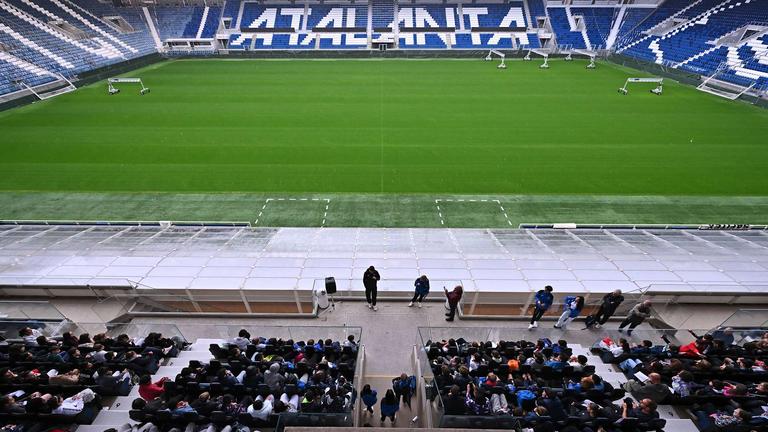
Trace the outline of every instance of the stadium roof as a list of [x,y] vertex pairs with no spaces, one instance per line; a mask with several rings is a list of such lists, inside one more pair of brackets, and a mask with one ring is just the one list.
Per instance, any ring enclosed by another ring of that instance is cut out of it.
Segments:
[[340,290],[359,289],[361,274],[371,264],[382,271],[384,291],[390,283],[401,288],[421,274],[428,274],[434,285],[459,283],[485,291],[528,291],[549,283],[565,289],[599,293],[616,289],[631,290],[647,286],[680,286],[705,290],[713,284],[729,290],[764,290],[768,279],[768,232],[752,231],[653,230],[643,229],[498,229],[261,228],[194,226],[94,226],[0,225],[0,285],[124,285],[128,281],[156,288],[267,289],[310,289],[327,275],[336,277]]

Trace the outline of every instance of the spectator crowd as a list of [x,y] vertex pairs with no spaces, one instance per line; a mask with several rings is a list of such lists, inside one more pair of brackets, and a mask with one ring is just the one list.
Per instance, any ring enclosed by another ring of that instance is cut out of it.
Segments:
[[38,328],[24,327],[18,331],[18,338],[0,340],[0,426],[12,426],[12,432],[30,432],[41,431],[53,424],[90,424],[101,409],[100,397],[105,396],[126,396],[141,375],[154,373],[162,359],[176,355],[183,346],[182,341],[164,337],[159,333],[151,333],[142,338],[134,339],[123,333],[114,338],[104,333],[92,335],[85,333],[78,335],[67,332],[60,337],[53,338],[45,336]]
[[179,427],[187,432],[225,430],[249,430],[253,428],[274,427],[281,413],[311,413],[342,414],[350,411],[357,397],[352,383],[358,348],[354,335],[342,342],[325,339],[298,341],[275,338],[253,337],[243,328],[235,338],[222,345],[212,344],[209,349],[214,359],[207,363],[192,361],[173,379],[163,379],[153,382],[148,375],[141,377],[139,392],[141,397],[134,400],[130,414],[132,419],[143,424],[152,424],[160,428]]
[[614,387],[595,372],[595,368],[584,355],[575,355],[565,339],[554,343],[545,338],[534,342],[524,341],[472,342],[460,339],[427,342],[425,348],[435,376],[434,387],[442,402],[444,413],[452,417],[452,424],[475,428],[480,427],[490,429],[500,428],[529,427],[537,431],[589,432],[623,430],[660,430],[666,422],[660,418],[654,401],[641,400],[638,404],[631,400],[621,400],[625,393],[623,389]]

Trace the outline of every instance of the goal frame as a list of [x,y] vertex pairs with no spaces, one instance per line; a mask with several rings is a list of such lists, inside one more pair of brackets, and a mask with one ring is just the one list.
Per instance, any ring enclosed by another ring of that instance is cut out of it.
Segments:
[[623,87],[619,88],[618,91],[620,94],[627,95],[628,93],[628,88],[629,84],[640,83],[655,83],[657,86],[649,91],[652,93],[660,96],[663,92],[663,78],[628,78],[625,83]]
[[141,78],[108,78],[108,94],[111,95],[118,94],[121,90],[113,84],[119,84],[123,83],[130,84],[138,84],[142,87],[139,91],[139,95],[144,95],[150,93],[150,89],[145,86]]

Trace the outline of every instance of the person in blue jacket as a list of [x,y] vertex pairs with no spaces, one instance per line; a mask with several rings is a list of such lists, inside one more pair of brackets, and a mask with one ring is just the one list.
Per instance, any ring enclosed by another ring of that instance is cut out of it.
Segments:
[[538,327],[538,322],[544,314],[551,306],[553,302],[553,296],[552,294],[553,288],[548,285],[543,289],[538,291],[535,296],[535,302],[533,314],[528,328],[531,329]]
[[399,401],[392,389],[388,389],[386,393],[380,404],[381,414],[381,423],[383,427],[386,418],[389,417],[394,426],[396,419],[396,414],[399,409]]
[[584,306],[584,296],[567,296],[564,301],[563,308],[563,312],[558,321],[554,326],[554,328],[561,329],[565,329],[569,323],[575,319],[580,313]]
[[415,377],[411,376],[409,377],[406,373],[402,373],[399,377],[394,378],[392,381],[394,393],[398,399],[402,398],[403,403],[408,406],[409,410],[411,407],[411,400],[415,390],[415,383],[416,385]]
[[377,401],[377,391],[371,388],[370,384],[365,384],[360,393],[362,402],[365,406],[368,413],[372,414],[374,413],[373,408]]
[[415,288],[414,295],[409,304],[408,307],[412,307],[416,302],[418,306],[421,309],[423,300],[429,292],[430,287],[429,280],[426,275],[422,275],[416,280],[414,284]]

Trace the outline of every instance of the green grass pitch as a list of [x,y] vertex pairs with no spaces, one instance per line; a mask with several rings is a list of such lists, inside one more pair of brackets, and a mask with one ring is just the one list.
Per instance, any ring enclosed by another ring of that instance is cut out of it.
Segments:
[[[505,226],[528,222],[631,223],[768,223],[768,111],[742,103],[727,101],[667,80],[663,97],[650,94],[648,86],[634,86],[627,97],[616,93],[627,77],[648,75],[606,63],[587,71],[584,62],[552,61],[550,70],[540,70],[537,62],[510,61],[505,71],[479,60],[350,60],[338,61],[196,60],[167,62],[125,75],[141,77],[153,93],[139,97],[138,88],[121,84],[122,94],[108,97],[103,81],[55,99],[0,113],[0,219],[159,220],[256,220],[267,198],[318,198],[331,200],[326,216],[324,206],[286,203],[265,208],[261,224],[325,226]],[[448,203],[441,223],[435,199],[497,199],[509,213],[505,218],[497,205]]]

